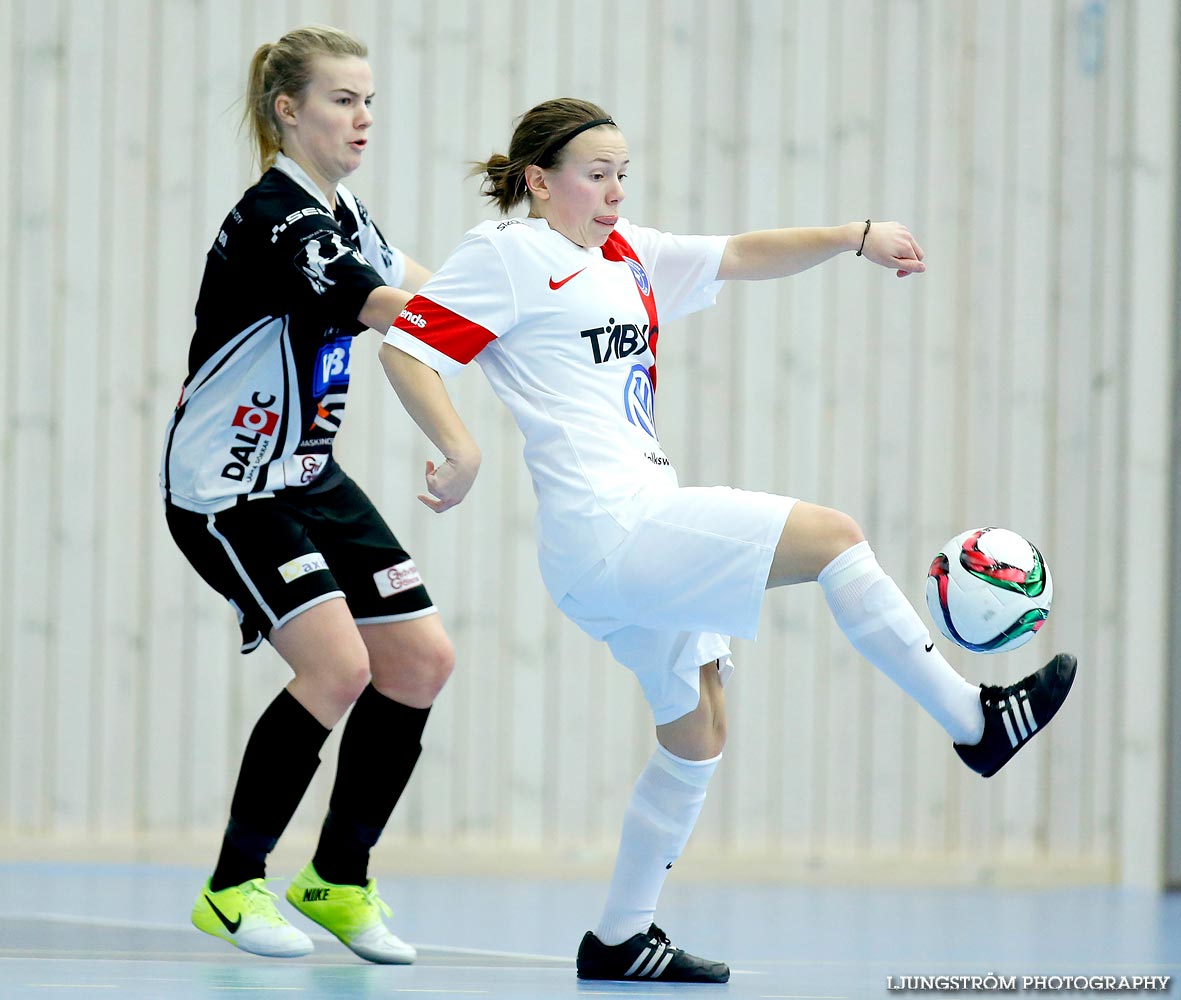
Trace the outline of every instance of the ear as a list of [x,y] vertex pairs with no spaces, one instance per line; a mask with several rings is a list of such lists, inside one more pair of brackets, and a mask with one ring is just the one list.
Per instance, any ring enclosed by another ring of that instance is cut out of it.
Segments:
[[546,200],[550,197],[544,171],[541,167],[531,164],[525,167],[524,176],[525,182],[530,195],[535,199]]
[[297,125],[295,101],[288,94],[281,94],[275,99],[274,109],[279,122],[285,125],[293,126]]

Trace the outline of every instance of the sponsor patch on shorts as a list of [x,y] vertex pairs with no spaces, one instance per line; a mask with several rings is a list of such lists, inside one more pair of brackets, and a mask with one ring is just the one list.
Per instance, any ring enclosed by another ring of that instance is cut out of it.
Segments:
[[278,567],[278,571],[286,583],[290,583],[310,573],[328,569],[328,564],[320,552],[313,552],[294,559]]
[[423,581],[413,560],[407,560],[387,569],[381,570],[374,574],[374,580],[381,596],[389,597],[421,585]]

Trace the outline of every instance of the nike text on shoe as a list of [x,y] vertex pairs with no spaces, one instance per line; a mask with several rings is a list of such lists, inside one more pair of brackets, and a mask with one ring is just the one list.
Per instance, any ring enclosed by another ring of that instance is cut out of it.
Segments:
[[410,964],[416,960],[416,950],[387,929],[382,918],[390,915],[390,909],[378,896],[375,882],[371,879],[365,887],[353,885],[339,885],[322,880],[310,861],[291,882],[286,893],[287,900],[300,912],[329,931],[356,954],[370,962],[386,964]]
[[972,745],[954,744],[955,750],[966,765],[986,778],[993,776],[1054,717],[1069,693],[1076,673],[1076,659],[1072,654],[1060,653],[1037,672],[1008,687],[981,686],[980,698],[985,720],[984,734],[979,743]]
[[646,934],[637,934],[620,944],[613,946],[604,945],[591,931],[585,934],[578,951],[576,965],[578,978],[585,980],[645,981],[711,983],[727,983],[731,972],[726,964],[699,958],[672,946],[667,935],[653,923]]
[[286,921],[278,911],[275,904],[277,897],[266,889],[263,878],[258,878],[213,893],[208,882],[195,902],[191,917],[194,926],[207,933],[228,941],[244,951],[268,957],[298,957],[312,953],[314,946],[309,937]]

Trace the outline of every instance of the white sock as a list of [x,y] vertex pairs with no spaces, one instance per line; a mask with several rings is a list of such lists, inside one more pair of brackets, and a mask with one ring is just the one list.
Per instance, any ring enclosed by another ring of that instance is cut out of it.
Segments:
[[672,864],[682,853],[706,798],[706,787],[721,757],[698,761],[683,760],[658,745],[638,779],[625,813],[620,845],[603,914],[595,934],[606,945],[620,944],[637,933],[646,933],[653,920],[657,900]]
[[984,721],[979,699],[980,690],[963,679],[934,648],[928,630],[896,584],[881,569],[867,541],[861,541],[838,556],[820,572],[818,579],[836,622],[855,648],[910,696],[958,743],[974,744],[983,736]]

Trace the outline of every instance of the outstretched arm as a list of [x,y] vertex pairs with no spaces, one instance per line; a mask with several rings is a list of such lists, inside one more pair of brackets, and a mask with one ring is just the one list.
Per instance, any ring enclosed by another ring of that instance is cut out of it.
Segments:
[[429,495],[419,494],[418,498],[435,512],[440,513],[460,503],[471,488],[479,468],[481,455],[478,447],[453,407],[442,380],[436,371],[390,344],[384,342],[379,349],[379,356],[387,377],[410,416],[444,456],[444,462],[439,467],[429,460],[426,464],[426,482]]
[[863,234],[865,239],[862,255],[873,263],[895,269],[899,277],[924,272],[923,252],[907,228],[898,222],[873,222],[865,234],[865,221],[834,227],[776,229],[750,232],[730,237],[727,242],[717,276],[721,280],[758,280],[788,276],[806,270],[844,251],[856,251],[861,247]]

